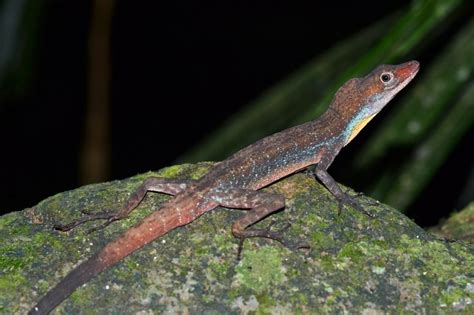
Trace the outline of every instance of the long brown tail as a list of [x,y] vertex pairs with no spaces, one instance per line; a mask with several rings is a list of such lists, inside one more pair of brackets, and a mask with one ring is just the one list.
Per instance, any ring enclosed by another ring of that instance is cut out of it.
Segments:
[[190,223],[205,212],[213,208],[201,209],[193,209],[197,203],[194,196],[189,196],[185,198],[176,199],[166,205],[162,208],[152,213],[137,225],[131,228],[115,240],[109,243],[100,251],[74,269],[52,289],[27,313],[31,315],[47,314],[64,300],[78,288],[109,267],[143,246],[177,227]]
[[99,258],[101,251],[83,263],[73,270],[64,278],[38,302],[36,306],[31,309],[28,314],[47,314],[51,311],[71,294],[79,287],[107,268],[101,261]]

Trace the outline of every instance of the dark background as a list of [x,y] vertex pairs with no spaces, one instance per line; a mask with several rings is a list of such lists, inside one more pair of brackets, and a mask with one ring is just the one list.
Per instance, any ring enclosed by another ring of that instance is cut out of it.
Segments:
[[[150,170],[156,170],[168,165],[215,128],[227,117],[332,45],[393,12],[406,6],[409,1],[372,1],[360,2],[338,1],[323,2],[313,1],[217,1],[213,2],[193,1],[139,1],[116,1],[112,26],[111,83],[111,179],[119,179]],[[87,1],[45,1],[38,29],[38,52],[31,56],[33,63],[31,84],[24,96],[8,100],[0,107],[0,130],[2,137],[2,178],[0,190],[3,197],[1,210],[5,212],[20,210],[33,205],[50,195],[78,187],[79,153],[83,133],[87,84],[87,41],[90,24],[91,4]],[[469,160],[458,154],[449,160],[469,167]],[[338,173],[343,173],[344,165],[337,161],[330,170],[336,178]],[[462,144],[467,153],[474,137],[471,133]],[[443,178],[450,176],[456,178],[456,170],[443,168]],[[429,194],[435,194],[440,185],[434,181]],[[456,196],[445,204],[450,209],[455,206]],[[430,56],[414,56],[421,61],[429,62]],[[417,204],[423,207],[425,201],[421,200]]]

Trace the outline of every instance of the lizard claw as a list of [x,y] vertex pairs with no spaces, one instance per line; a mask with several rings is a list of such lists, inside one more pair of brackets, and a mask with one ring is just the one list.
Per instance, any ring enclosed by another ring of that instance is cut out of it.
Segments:
[[[291,227],[291,223],[290,222],[286,222],[283,227],[280,228],[275,232],[281,234],[286,231]],[[279,222],[276,218],[272,218],[271,222],[269,224],[264,230],[270,231],[271,227],[272,227],[278,222]]]
[[[379,205],[379,201],[369,198],[365,198],[364,203],[365,203],[371,206],[375,206]],[[366,197],[366,195],[362,192],[355,192],[355,194],[354,198],[359,199],[357,198]],[[349,191],[349,190],[348,188],[346,191],[346,195]]]
[[90,229],[85,233],[89,234],[98,230],[104,228],[113,222],[123,218],[122,216],[115,212],[103,211],[104,212],[92,213],[88,211],[82,210],[80,211],[85,215],[77,220],[67,224],[63,225],[57,224],[59,225],[54,225],[54,229],[65,232],[72,230],[78,226],[90,221],[101,220],[106,220],[104,223]]
[[240,240],[239,244],[238,255],[237,257],[240,261],[243,244],[246,238],[255,237],[261,237],[271,239],[277,241],[287,248],[292,251],[304,248],[308,249],[310,246],[308,242],[303,240],[292,240],[288,239],[283,236],[283,232],[287,231],[291,226],[290,222],[285,223],[285,225],[276,231],[272,231],[270,228],[278,221],[273,219],[267,227],[263,229],[248,229],[241,232],[238,236]]
[[342,211],[343,205],[347,205],[364,214],[370,218],[375,218],[375,215],[365,210],[360,204],[360,203],[346,193],[344,193],[343,197],[339,200],[339,204],[338,215],[340,215]]
[[295,251],[301,249],[310,249],[311,247],[308,241],[297,239],[299,240],[291,240],[285,239],[281,241],[280,242],[280,243],[290,250],[293,251]]
[[113,222],[118,220],[121,218],[117,217],[109,217],[104,223],[97,225],[94,227],[86,231],[86,234],[90,234],[98,230],[106,228],[109,225]]

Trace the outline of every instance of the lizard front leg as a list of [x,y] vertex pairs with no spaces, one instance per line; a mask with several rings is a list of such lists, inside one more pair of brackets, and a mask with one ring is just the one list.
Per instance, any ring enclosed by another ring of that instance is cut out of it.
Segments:
[[82,218],[65,225],[55,225],[55,229],[62,231],[69,231],[86,222],[97,220],[106,220],[104,224],[98,226],[89,231],[90,232],[104,227],[113,222],[127,217],[142,201],[148,191],[163,193],[173,195],[175,195],[187,189],[194,181],[192,180],[174,179],[170,179],[155,177],[150,177],[144,181],[119,210],[115,211],[109,211],[94,213],[82,212],[86,214]]
[[[222,206],[230,208],[251,209],[246,214],[233,223],[232,228],[233,235],[241,239],[242,243],[245,238],[254,237],[262,237],[275,240],[287,247],[293,249],[297,248],[308,247],[307,243],[299,242],[295,243],[289,241],[283,237],[281,231],[272,231],[268,228],[264,229],[249,229],[249,227],[277,210],[282,209],[285,205],[285,197],[281,194],[258,191],[234,188],[228,190],[215,192],[211,193],[211,198]],[[290,226],[288,225],[283,230]]]
[[337,183],[327,171],[327,169],[331,163],[333,159],[329,157],[323,157],[317,165],[314,171],[315,175],[334,196],[335,196],[339,203],[339,215],[342,209],[342,205],[345,204],[350,206],[362,213],[370,217],[374,217],[371,213],[367,212],[358,202],[346,193],[342,191],[340,187]]

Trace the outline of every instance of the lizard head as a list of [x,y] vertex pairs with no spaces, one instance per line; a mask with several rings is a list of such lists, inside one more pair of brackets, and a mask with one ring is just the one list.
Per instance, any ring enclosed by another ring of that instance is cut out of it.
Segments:
[[402,89],[415,77],[419,69],[419,63],[416,61],[411,61],[398,65],[381,65],[364,77],[360,79],[359,84],[360,91],[367,100],[362,107],[367,108],[368,112],[372,114],[376,114]]
[[419,69],[419,63],[415,60],[398,65],[380,65],[367,75],[365,77],[353,79],[347,82],[340,90],[345,89],[342,96],[352,95],[351,99],[346,99],[346,102],[336,102],[332,104],[338,112],[344,111],[349,115],[346,115],[349,119],[345,133],[346,140],[345,144],[349,143],[372,118],[401,90],[414,78]]

